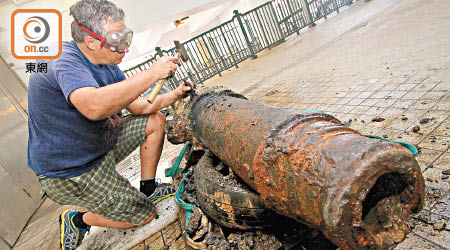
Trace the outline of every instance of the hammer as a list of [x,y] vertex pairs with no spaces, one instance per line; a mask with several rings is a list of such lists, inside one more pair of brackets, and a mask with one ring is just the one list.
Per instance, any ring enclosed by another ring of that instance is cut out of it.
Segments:
[[[153,103],[161,89],[165,82],[167,82],[172,76],[173,78],[173,74],[172,74],[165,80],[158,80],[155,85],[155,86],[152,90],[147,100],[149,103]],[[180,59],[184,62],[188,62],[188,58],[187,53],[185,49],[180,43],[178,40],[175,40],[174,42],[176,50],[176,57],[179,61]]]

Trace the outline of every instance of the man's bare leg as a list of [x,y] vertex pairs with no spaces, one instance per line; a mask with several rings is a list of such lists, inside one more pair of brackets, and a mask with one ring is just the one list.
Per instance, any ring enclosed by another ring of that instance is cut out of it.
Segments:
[[166,122],[165,116],[160,112],[155,112],[157,113],[150,114],[147,122],[146,133],[147,138],[140,147],[141,173],[141,180],[155,178],[156,174],[157,166],[162,152],[164,141]]
[[[103,217],[100,215],[90,212],[88,212],[83,215],[82,219],[85,224],[92,226],[96,226],[110,228],[130,228],[135,227],[140,225],[135,225],[128,222],[118,222],[112,221]],[[156,215],[155,211],[150,217],[145,220],[142,224],[143,225],[148,223],[154,219]]]

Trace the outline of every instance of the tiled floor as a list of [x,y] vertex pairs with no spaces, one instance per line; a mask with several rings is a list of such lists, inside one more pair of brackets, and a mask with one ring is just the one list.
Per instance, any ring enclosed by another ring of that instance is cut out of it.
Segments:
[[[254,100],[281,107],[296,109],[320,109],[333,115],[361,133],[386,137],[392,140],[401,140],[418,146],[421,150],[417,158],[426,180],[427,191],[426,204],[423,211],[411,219],[412,232],[407,239],[394,249],[400,250],[413,249],[450,249],[450,150],[450,1],[444,0],[373,0],[367,3],[360,1],[323,21],[316,26],[290,38],[284,43],[270,50],[262,51],[255,60],[249,60],[219,77],[210,80],[205,84],[224,85]],[[54,214],[61,207],[46,202],[25,231],[15,249],[31,249],[25,246],[38,246],[32,249],[56,249],[57,237]],[[161,234],[153,236],[132,249],[160,249],[180,233],[174,224]],[[138,161],[135,155],[131,163],[123,163],[123,174],[133,181],[139,180]],[[167,165],[171,158],[177,155],[181,147],[166,143],[163,154],[163,164]],[[182,249],[179,238],[169,249]],[[421,129],[415,133],[411,130],[417,125]],[[381,122],[371,121],[377,117],[384,118]],[[163,240],[163,245],[149,243]],[[45,236],[36,237],[36,231]]]

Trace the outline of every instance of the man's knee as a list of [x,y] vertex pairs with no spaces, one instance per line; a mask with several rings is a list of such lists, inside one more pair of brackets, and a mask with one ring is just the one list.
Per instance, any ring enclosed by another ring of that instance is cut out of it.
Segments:
[[146,132],[146,136],[156,132],[159,133],[164,133],[165,131],[166,123],[166,119],[165,115],[158,111],[149,115],[147,123]]

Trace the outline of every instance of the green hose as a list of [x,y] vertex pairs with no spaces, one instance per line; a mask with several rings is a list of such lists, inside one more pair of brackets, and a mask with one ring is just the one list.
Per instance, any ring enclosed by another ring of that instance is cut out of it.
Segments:
[[[190,204],[187,203],[182,200],[181,197],[184,191],[185,185],[185,180],[191,175],[191,171],[188,171],[184,176],[179,185],[176,192],[175,196],[175,200],[184,210],[185,211],[186,223],[187,225],[189,223],[191,214],[192,214],[195,207],[194,205]],[[169,178],[169,176],[173,178],[176,173],[180,173],[184,171],[184,168],[179,168],[179,166],[181,162],[187,148],[190,144],[189,140],[188,142],[186,142],[183,148],[180,152],[175,162],[171,168],[169,168],[165,169],[165,176]]]
[[[397,143],[408,149],[414,156],[418,156],[418,152],[417,148],[412,145],[405,142],[398,141],[394,141],[383,138],[377,136],[369,135],[363,135],[369,138],[372,138],[381,140],[394,143]],[[317,113],[326,114],[325,112],[320,110],[314,109],[310,109],[308,110],[303,110],[300,112],[307,113]]]
[[363,135],[369,138],[372,138],[381,140],[394,143],[397,143],[408,149],[414,156],[416,156],[418,155],[418,151],[417,148],[412,145],[405,142],[398,141],[394,141],[383,138],[377,136],[369,135]]
[[179,166],[181,162],[187,148],[190,144],[189,140],[188,142],[186,142],[182,150],[181,151],[172,167],[170,168],[165,169],[165,176],[167,177],[171,177],[173,178],[176,173],[180,173],[185,169],[183,168],[179,168]]

